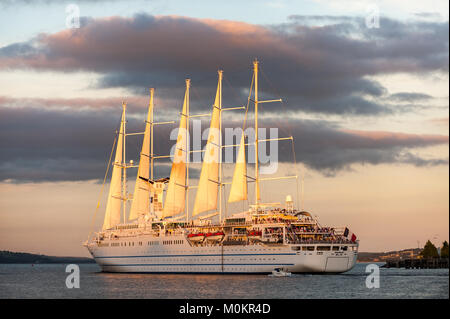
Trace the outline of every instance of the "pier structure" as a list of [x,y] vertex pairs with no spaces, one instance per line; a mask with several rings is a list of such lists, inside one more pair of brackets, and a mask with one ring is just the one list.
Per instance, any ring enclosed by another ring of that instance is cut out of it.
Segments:
[[414,259],[407,259],[387,260],[385,265],[382,267],[387,268],[395,268],[416,269],[430,269],[449,268],[449,258],[429,258],[425,259],[421,258]]

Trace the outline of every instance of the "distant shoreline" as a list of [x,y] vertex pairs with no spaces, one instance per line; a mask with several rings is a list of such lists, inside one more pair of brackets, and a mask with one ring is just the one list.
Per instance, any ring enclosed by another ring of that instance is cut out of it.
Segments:
[[357,262],[385,262],[388,260],[407,259],[411,259],[418,258],[423,249],[419,248],[411,248],[409,249],[405,249],[396,251],[380,252],[358,252],[358,257]]
[[95,263],[94,258],[82,257],[67,257],[51,256],[19,252],[4,251],[0,251],[0,264],[48,264],[69,263],[82,264]]

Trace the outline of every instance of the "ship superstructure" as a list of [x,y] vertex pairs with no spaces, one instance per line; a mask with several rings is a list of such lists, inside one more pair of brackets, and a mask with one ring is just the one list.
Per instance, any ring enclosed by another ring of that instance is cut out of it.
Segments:
[[[203,151],[203,161],[198,185],[190,185],[189,180],[189,160],[192,152],[189,147],[189,131],[190,121],[194,116],[190,114],[190,79],[186,80],[186,87],[176,143],[174,147],[170,177],[154,179],[154,161],[171,155],[158,156],[154,155],[154,126],[173,122],[155,122],[153,117],[154,89],[150,89],[150,103],[143,133],[126,133],[126,104],[124,103],[119,131],[114,144],[115,154],[104,221],[102,229],[90,236],[84,244],[104,272],[197,273],[271,273],[274,269],[281,268],[293,273],[306,272],[322,272],[337,273],[346,271],[355,266],[359,242],[347,227],[338,228],[321,226],[316,218],[307,211],[295,208],[291,195],[286,195],[286,203],[267,203],[261,200],[260,181],[275,179],[298,179],[298,175],[278,177],[261,178],[259,166],[258,145],[272,140],[258,138],[258,104],[282,100],[258,100],[258,73],[259,63],[255,60],[253,64],[253,75],[247,105],[243,107],[227,108],[222,107],[222,71],[218,70],[218,84],[212,111],[206,146]],[[222,111],[245,109],[244,129],[247,123],[248,109],[254,104],[254,140],[250,141],[243,132],[237,145],[222,145]],[[143,134],[143,143],[138,166],[125,161],[126,136]],[[222,150],[227,147],[238,147],[232,181],[225,181],[222,176]],[[225,201],[231,202],[248,201],[248,184],[254,185],[254,202],[248,209],[225,216],[222,208]],[[128,194],[126,186],[126,169],[138,167],[133,195]],[[247,173],[246,147],[253,146],[255,151],[255,164],[254,177]],[[192,212],[189,212],[189,191],[196,191]],[[293,141],[292,137],[271,139],[279,141]],[[127,204],[131,200],[131,207],[127,217]],[[224,191],[225,184],[229,186],[228,196]]]

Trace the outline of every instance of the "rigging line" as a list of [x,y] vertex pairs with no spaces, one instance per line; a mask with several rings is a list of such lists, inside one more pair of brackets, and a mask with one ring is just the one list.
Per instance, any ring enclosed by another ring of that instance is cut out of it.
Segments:
[[246,109],[245,114],[243,125],[242,131],[243,130],[244,132],[246,125],[247,118],[250,102],[251,98],[251,94],[253,89],[255,77],[253,73],[251,84],[247,101]]
[[[303,197],[302,200],[302,207],[299,206],[299,201],[300,195],[299,190],[299,186],[298,175],[296,179],[297,197],[296,195],[297,203],[297,207],[302,209],[303,211]],[[294,139],[291,139],[292,150],[294,161],[294,168],[297,168],[297,164],[296,157],[295,148]],[[302,175],[303,173],[303,168],[301,173]],[[302,192],[303,190],[303,183],[302,185]]]
[[[280,98],[282,97],[281,96],[278,91],[269,79],[265,74],[262,68],[260,67],[261,72],[264,78],[267,82],[274,92],[275,96],[278,96],[279,99],[281,99],[281,104],[283,109],[282,115],[283,113],[284,115],[287,110],[286,111],[286,106],[284,100]],[[287,123],[281,123],[279,120],[275,119],[274,122],[278,124],[283,124],[278,126],[280,127],[280,128],[283,132],[289,134],[287,135],[292,135],[291,125],[290,125],[288,120]],[[287,126],[287,130],[286,131],[285,126]],[[264,111],[264,106],[263,109]]]
[[136,153],[137,151],[138,157],[137,157],[140,161],[140,157],[143,144],[143,142],[142,140],[142,144],[138,144],[138,142],[137,142],[133,139],[132,138],[130,142],[130,138],[127,142],[128,142],[128,146],[129,145],[131,144],[134,149],[135,147]]
[[[269,79],[265,74],[261,67],[260,68],[264,78],[275,92],[276,96],[277,94],[279,99],[281,97],[278,91]],[[297,166],[296,154],[295,150],[294,137],[291,141],[294,164],[294,167],[296,170]],[[285,121],[287,122],[280,126],[283,131],[285,126],[287,126],[287,130],[288,130],[287,134],[291,136],[293,136],[292,129],[291,125],[290,125],[289,121]],[[299,189],[299,184],[298,177],[296,178],[297,196],[297,207],[299,207],[299,200],[300,196]],[[283,109],[283,113],[288,110],[287,109],[284,100],[281,100],[282,107]],[[303,210],[304,201],[302,197],[301,202],[302,200],[302,205],[301,209]],[[301,176],[302,180],[302,192],[304,191],[303,188],[303,176]],[[304,169],[302,167],[302,171],[301,174],[303,174]],[[275,120],[275,122],[280,122],[276,120]]]
[[224,76],[223,77],[225,80],[227,84],[231,89],[231,90],[233,93],[236,99],[237,102],[238,100],[238,105],[242,103],[240,103],[241,99],[241,96],[238,94],[236,89],[232,86],[230,81]]
[[[225,204],[225,208],[224,219],[223,217],[224,221],[226,220],[226,216],[228,216],[228,200],[224,200]],[[226,194],[226,188],[225,190],[226,185],[224,185],[224,199]]]
[[[114,152],[115,144],[116,144],[119,133],[119,130],[116,130],[116,133],[111,152],[104,179],[102,185],[101,191],[99,197],[97,207],[94,213],[93,220],[92,222],[90,231],[88,237],[88,241],[89,239],[89,238],[92,233],[95,221],[96,214],[97,214],[101,198],[105,182],[106,182],[107,175],[109,171],[110,164],[113,152]],[[116,127],[119,127],[119,129],[122,122],[122,119],[120,118],[117,122]]]
[[[247,104],[245,110],[244,120],[242,128],[242,133],[243,135],[245,130],[249,107],[251,98],[252,91],[254,83],[254,78],[255,80],[254,74],[253,74],[250,88],[249,93],[247,100]],[[225,201],[225,210],[226,210],[225,214],[227,215],[228,203],[228,201]],[[244,211],[244,201],[242,201],[243,209]],[[245,149],[245,144],[244,147]],[[224,191],[225,193],[225,188]],[[248,199],[247,200],[248,202]]]
[[194,93],[196,99],[197,98],[198,101],[203,101],[200,95],[200,93],[193,84],[192,86],[191,84],[190,88],[190,90],[191,88]]
[[[199,92],[196,88],[196,86],[193,86],[191,83],[190,89],[192,89],[197,100],[201,102],[206,101],[206,99],[202,99],[200,96]],[[201,124],[199,125],[203,126],[204,123],[205,125],[205,121],[210,121],[212,116],[212,111],[211,113],[211,117],[209,117],[204,119],[203,120],[201,116],[199,119]],[[193,134],[191,134],[189,135],[190,139],[190,144],[192,148],[194,146],[193,139],[194,138]],[[200,150],[204,149],[203,148],[203,145],[200,145]],[[204,146],[206,147],[207,142],[206,141]],[[200,143],[203,143],[202,139]],[[190,155],[189,155],[187,156],[192,156]],[[192,144],[191,142],[192,139]],[[190,106],[189,108],[191,108]]]
[[[242,131],[244,135],[248,113],[250,102],[255,80],[255,74],[253,73],[251,84],[249,91],[249,96],[248,94],[246,109],[245,113],[243,126]],[[245,210],[245,202],[246,202],[248,206],[248,196],[247,194],[247,199],[246,201],[242,201],[242,210]],[[245,135],[244,137],[244,153],[245,151]],[[246,180],[247,182],[247,177]]]
[[100,206],[100,203],[106,181],[110,166],[113,152],[114,154],[114,149],[117,141],[118,133],[117,133],[114,140],[109,159],[107,166],[106,172],[104,177],[100,193],[98,199],[96,210],[95,210],[90,229],[90,232],[88,236],[88,240],[89,242],[89,238],[93,231],[95,220],[98,210]]

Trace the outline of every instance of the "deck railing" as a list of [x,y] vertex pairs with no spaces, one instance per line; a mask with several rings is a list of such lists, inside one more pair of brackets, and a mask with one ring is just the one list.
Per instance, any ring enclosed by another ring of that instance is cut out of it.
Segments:
[[341,240],[286,240],[286,243],[291,244],[331,244],[329,245],[336,244],[356,244],[356,242],[352,242],[351,240],[343,239]]

